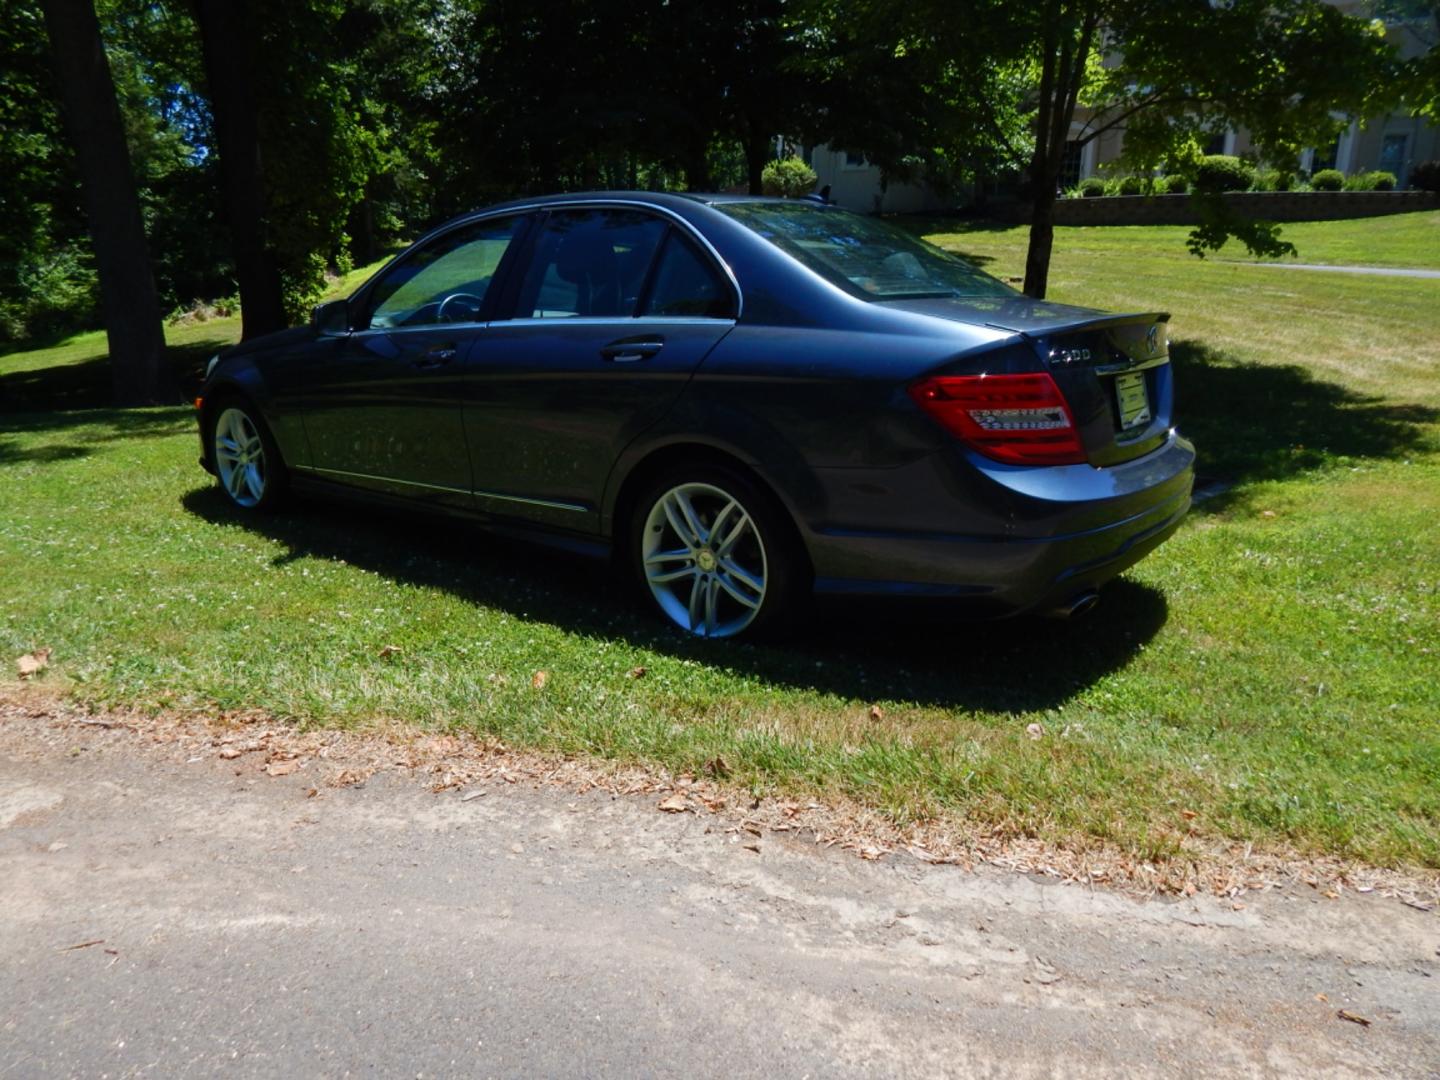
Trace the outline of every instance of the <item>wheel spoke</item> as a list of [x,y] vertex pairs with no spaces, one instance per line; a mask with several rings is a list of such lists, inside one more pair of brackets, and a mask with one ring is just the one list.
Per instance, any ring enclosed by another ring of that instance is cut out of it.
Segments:
[[693,567],[686,566],[681,568],[667,571],[647,572],[647,580],[654,584],[661,584],[684,579],[696,575]]
[[262,496],[264,483],[258,466],[253,463],[245,465],[244,472],[245,484],[251,497],[258,501]]
[[242,487],[244,482],[244,468],[237,466],[231,468],[229,477],[227,479],[227,489],[232,496],[236,498],[240,496]]
[[688,604],[689,629],[698,632],[700,627],[705,596],[707,591],[704,580],[698,573],[694,578]]
[[731,597],[744,606],[753,610],[759,607],[760,599],[746,594],[731,579],[729,574],[716,574],[716,581]]
[[231,458],[238,456],[241,451],[241,447],[231,438],[227,435],[222,435],[217,440],[217,452],[225,455]]
[[732,560],[723,560],[720,567],[730,576],[759,595],[764,595],[764,586],[763,579],[755,576]]
[[708,538],[708,534],[699,519],[687,495],[682,491],[676,491],[675,500],[686,522],[697,547],[704,545]]
[[663,511],[670,526],[682,543],[698,547],[698,542],[692,534],[688,524],[678,510],[677,506],[672,498],[666,497],[662,504]]
[[713,577],[707,582],[705,604],[705,614],[706,636],[713,635],[717,627],[717,614],[720,585],[717,577]]
[[655,552],[646,557],[644,561],[647,566],[662,563],[689,560],[695,557],[690,549],[683,548],[666,551]]
[[715,547],[716,555],[722,559],[727,558],[750,524],[749,517],[742,512],[739,519],[731,529]]

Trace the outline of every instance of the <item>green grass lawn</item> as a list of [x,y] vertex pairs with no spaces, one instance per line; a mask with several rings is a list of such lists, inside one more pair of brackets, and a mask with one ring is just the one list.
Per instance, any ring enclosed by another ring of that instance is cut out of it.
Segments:
[[[976,628],[948,624],[927,610],[830,608],[791,646],[710,646],[681,639],[629,606],[593,565],[488,538],[471,530],[317,504],[255,523],[232,512],[195,464],[199,446],[188,409],[15,411],[0,415],[0,650],[55,649],[51,679],[87,701],[203,709],[257,707],[304,725],[354,725],[377,719],[493,734],[511,743],[696,771],[717,757],[751,790],[855,798],[895,818],[1165,857],[1191,828],[1206,839],[1349,857],[1384,866],[1440,868],[1440,282],[1285,272],[1187,256],[1179,229],[1059,229],[1051,295],[1074,303],[1171,311],[1182,427],[1200,444],[1203,473],[1235,486],[1197,508],[1177,536],[1108,589],[1093,617],[1071,624],[1025,622]],[[95,341],[0,357],[0,403],[22,382],[33,401],[93,363]],[[1023,230],[932,225],[934,238],[1006,276],[1020,273]],[[1407,215],[1398,249],[1419,245],[1436,215]],[[214,322],[184,330],[200,352],[235,328]],[[1373,222],[1313,227],[1359,237]]]

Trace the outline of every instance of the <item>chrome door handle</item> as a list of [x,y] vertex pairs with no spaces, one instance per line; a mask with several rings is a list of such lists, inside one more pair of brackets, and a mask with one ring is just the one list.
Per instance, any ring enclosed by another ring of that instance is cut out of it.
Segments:
[[610,343],[601,349],[601,354],[604,359],[617,363],[634,363],[648,358],[659,352],[663,347],[663,339],[627,339]]
[[448,363],[456,356],[458,351],[456,347],[452,345],[434,346],[426,351],[414,363],[415,367],[421,369],[438,367]]

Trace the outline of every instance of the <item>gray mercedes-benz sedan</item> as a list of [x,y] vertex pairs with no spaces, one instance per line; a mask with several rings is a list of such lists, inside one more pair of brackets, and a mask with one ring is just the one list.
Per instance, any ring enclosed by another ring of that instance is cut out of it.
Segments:
[[1030,299],[964,261],[885,222],[805,200],[608,192],[516,200],[452,220],[400,254],[348,299],[320,306],[309,326],[241,343],[213,360],[201,396],[202,462],[237,508],[269,510],[289,491],[309,489],[458,515],[555,545],[614,556],[666,620],[695,635],[722,638],[778,625],[807,592],[953,598],[957,614],[1074,613],[1093,604],[1099,588],[1175,531],[1190,503],[1195,450],[1175,429],[1165,313],[1113,314]]

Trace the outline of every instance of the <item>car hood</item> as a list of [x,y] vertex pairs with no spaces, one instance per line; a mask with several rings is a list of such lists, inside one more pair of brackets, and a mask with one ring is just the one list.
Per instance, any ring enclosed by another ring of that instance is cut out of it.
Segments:
[[308,326],[300,326],[244,340],[221,351],[221,355],[226,358],[254,353],[310,340],[315,332]]

